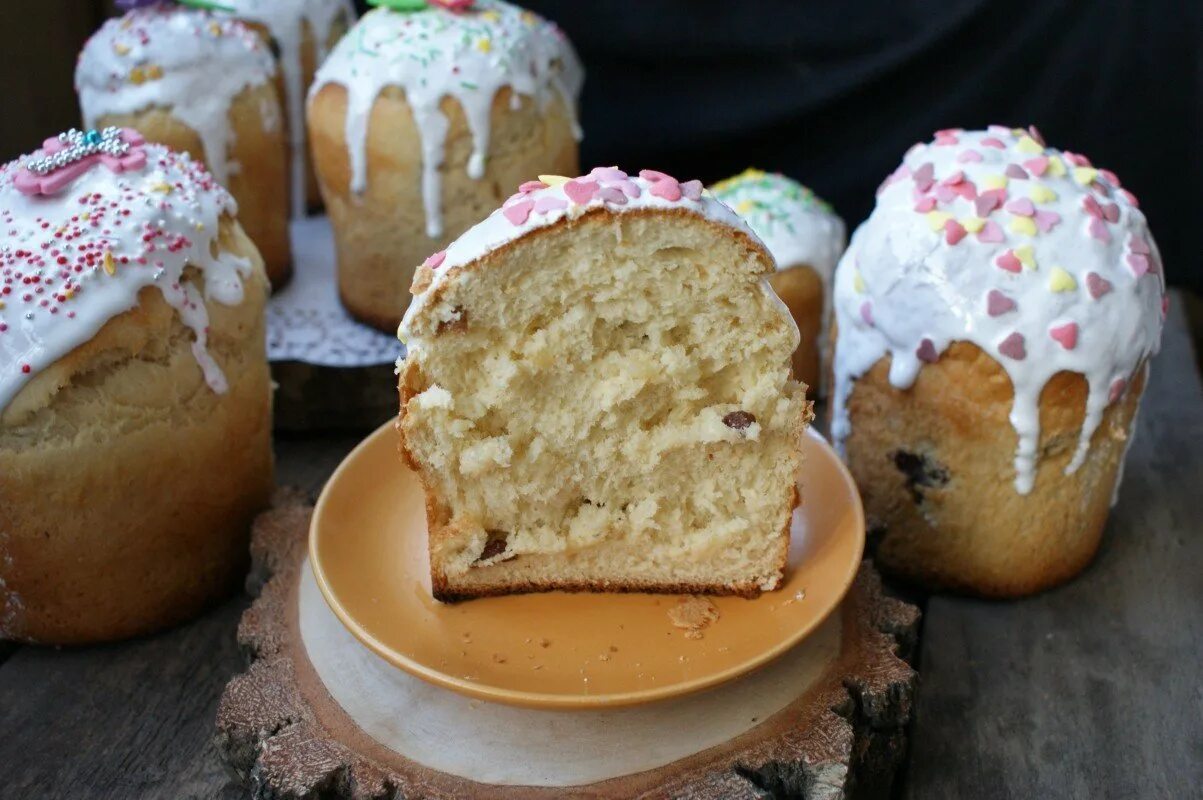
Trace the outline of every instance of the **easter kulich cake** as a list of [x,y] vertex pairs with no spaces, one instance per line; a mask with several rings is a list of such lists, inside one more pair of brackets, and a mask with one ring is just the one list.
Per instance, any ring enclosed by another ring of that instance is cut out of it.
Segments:
[[336,240],[339,291],[344,305],[355,318],[394,333],[407,303],[415,265],[487,215],[505,199],[509,188],[540,172],[575,174],[578,168],[576,106],[583,73],[570,43],[558,28],[534,14],[498,0],[429,2],[394,0],[364,15],[320,68],[310,94],[308,117],[314,161]]
[[47,141],[42,151],[0,168],[0,638],[62,644],[104,641],[146,633],[180,621],[237,587],[244,569],[249,522],[266,503],[272,483],[269,376],[264,353],[264,313],[267,285],[260,256],[235,219],[236,203],[197,161],[144,140],[130,129],[70,133]]
[[770,285],[789,309],[800,331],[801,342],[793,357],[795,376],[808,386],[810,395],[817,396],[820,392],[831,305],[831,279],[836,265],[845,247],[846,233],[844,223],[831,207],[805,186],[783,175],[750,169],[710,187],[715,197],[733,208],[763,241],[776,261],[777,270],[769,279]]
[[1151,356],[1158,350],[1166,305],[1161,259],[1137,202],[1113,173],[1077,154],[1048,148],[1037,131],[994,126],[985,131],[941,130],[931,143],[916,145],[879,190],[875,210],[857,231],[837,270],[834,293],[837,333],[833,370],[832,432],[861,488],[870,524],[881,532],[876,561],[900,575],[933,587],[997,596],[1018,596],[1058,584],[1080,571],[1094,555],[1115,494]]
[[321,198],[308,150],[305,111],[306,96],[317,69],[357,17],[350,0],[223,0],[222,6],[267,39],[279,63],[279,88],[286,116],[290,152],[289,177],[291,213],[294,218],[302,217],[308,209],[320,206]]
[[211,174],[238,200],[241,224],[259,249],[273,285],[283,285],[291,273],[291,250],[288,225],[289,157],[286,124],[276,85],[276,63],[262,37],[236,19],[189,7],[160,4],[130,10],[124,16],[106,21],[86,43],[77,62],[75,81],[84,123],[88,127],[127,126],[139,130],[147,139],[187,153],[204,162]]
[[539,590],[704,592],[752,595],[778,587],[785,565],[803,432],[811,409],[789,365],[799,334],[785,307],[767,285],[773,259],[740,217],[693,182],[648,170],[631,177],[617,168],[599,168],[577,179],[546,176],[527,182],[497,210],[418,268],[401,332],[408,353],[399,365],[401,451],[425,485],[433,592],[439,600]]

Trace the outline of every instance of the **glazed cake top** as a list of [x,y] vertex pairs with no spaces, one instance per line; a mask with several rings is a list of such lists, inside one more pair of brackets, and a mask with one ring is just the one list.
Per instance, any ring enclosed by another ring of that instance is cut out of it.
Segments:
[[741,232],[761,247],[765,247],[743,218],[704,189],[699,180],[682,182],[661,172],[643,169],[634,177],[615,167],[597,167],[587,175],[574,178],[546,175],[525,183],[498,209],[464,233],[444,250],[429,257],[416,273],[412,290],[414,294],[400,327],[399,337],[408,343],[412,321],[425,307],[435,288],[453,269],[477,260],[492,251],[532,232],[567,219],[575,219],[590,211],[602,209],[612,213],[651,209],[687,211]]
[[883,356],[891,356],[890,382],[899,389],[909,387],[925,363],[935,362],[953,341],[969,341],[996,359],[1009,376],[1016,396],[1011,418],[1020,438],[1015,486],[1025,495],[1033,484],[1039,436],[1039,395],[1047,380],[1062,370],[1086,377],[1090,389],[1081,441],[1068,471],[1073,472],[1084,461],[1091,437],[1107,405],[1120,397],[1136,369],[1158,349],[1166,303],[1161,260],[1137,201],[1110,171],[1093,166],[1086,157],[1046,146],[1038,131],[992,126],[985,131],[944,130],[931,143],[915,145],[879,190],[874,211],[855,233],[836,273],[834,298],[839,333],[834,368],[833,436],[839,444],[851,432],[845,406],[854,381]]
[[[133,9],[121,17],[107,20],[85,45],[76,64],[75,83],[85,124],[92,127],[106,114],[133,114],[155,107],[165,108],[198,133],[205,148],[206,162],[223,185],[228,179],[227,149],[230,136],[229,110],[235,98],[245,89],[265,84],[274,79],[275,61],[260,36],[238,20],[199,9],[162,4]],[[271,108],[264,128],[275,129],[281,122]]]
[[350,190],[359,193],[367,188],[366,142],[368,119],[375,100],[387,86],[403,88],[423,145],[423,195],[428,235],[434,239],[442,235],[438,168],[442,165],[448,121],[439,106],[444,96],[459,102],[474,140],[466,170],[471,178],[483,178],[488,154],[493,97],[506,86],[516,94],[534,98],[541,108],[557,93],[575,123],[576,103],[584,76],[573,47],[555,25],[535,14],[500,0],[432,4],[395,0],[390,5],[403,10],[382,7],[365,14],[335,48],[316,75],[310,98],[328,84],[344,85],[348,93],[346,135],[351,168]]
[[181,280],[186,265],[203,271],[206,296],[226,305],[240,304],[251,262],[218,251],[216,245],[221,217],[237,213],[233,199],[198,162],[161,146],[147,143],[129,128],[100,131],[72,131],[46,141],[42,150],[0,167],[0,411],[4,410],[30,379],[75,348],[91,339],[109,320],[137,305],[140,290],[154,285],[195,335],[194,353],[210,387],[218,393],[226,391],[225,377],[206,349],[208,318],[204,299],[193,284]]
[[715,197],[731,207],[742,216],[765,243],[777,262],[779,270],[806,264],[814,269],[827,285],[844,248],[846,236],[844,223],[829,205],[800,183],[780,174],[749,169],[738,175],[719,182],[710,187]]

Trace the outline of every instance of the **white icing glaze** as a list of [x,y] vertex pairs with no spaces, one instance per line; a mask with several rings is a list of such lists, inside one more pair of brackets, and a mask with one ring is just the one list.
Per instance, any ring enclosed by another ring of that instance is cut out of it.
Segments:
[[764,242],[776,261],[778,271],[806,264],[814,269],[827,287],[838,260],[845,248],[846,234],[844,223],[828,205],[802,184],[782,175],[751,169],[709,187],[714,196],[739,213]]
[[345,86],[348,97],[345,134],[351,168],[350,190],[361,194],[367,187],[366,144],[369,115],[380,92],[391,85],[403,89],[420,136],[423,155],[422,190],[428,237],[442,236],[440,168],[444,162],[448,121],[439,106],[444,95],[457,101],[463,109],[474,142],[466,173],[475,180],[483,177],[489,149],[491,107],[495,94],[507,86],[517,95],[532,96],[542,109],[556,93],[573,119],[574,132],[581,137],[575,121],[576,103],[584,75],[572,46],[555,24],[500,0],[477,0],[472,11],[456,13],[437,7],[405,14],[378,7],[364,16],[339,43],[317,73],[309,97],[329,83]]
[[835,274],[834,299],[838,336],[835,352],[832,436],[840,447],[852,430],[846,406],[855,381],[883,356],[891,356],[890,383],[904,390],[912,385],[925,361],[933,361],[954,341],[971,342],[998,361],[1009,376],[1015,394],[1010,419],[1018,435],[1015,486],[1021,495],[1032,491],[1038,459],[1040,393],[1049,379],[1062,370],[1083,375],[1090,385],[1079,445],[1065,473],[1073,473],[1085,460],[1091,439],[1108,404],[1117,400],[1139,366],[1158,350],[1164,314],[1164,281],[1160,257],[1136,202],[1112,173],[1092,167],[1084,157],[1043,146],[1038,134],[994,126],[986,131],[941,131],[932,144],[916,145],[879,191],[875,211],[856,233]]
[[[166,109],[198,134],[204,149],[205,161],[213,175],[224,185],[239,166],[228,159],[233,132],[228,112],[235,98],[245,89],[272,82],[276,67],[270,52],[257,34],[237,20],[219,17],[198,9],[164,5],[132,10],[120,18],[110,19],[86,42],[77,63],[75,81],[85,125],[94,127],[99,118],[108,114],[132,114],[154,107]],[[273,130],[281,122],[273,108],[263,118],[265,130]]]
[[306,174],[307,132],[304,116],[306,86],[302,62],[304,34],[307,25],[311,34],[315,52],[315,63],[319,65],[327,58],[329,42],[335,23],[342,19],[349,25],[356,17],[350,0],[224,0],[226,4],[238,18],[262,25],[268,30],[279,48],[279,61],[285,89],[285,108],[288,119],[290,146],[291,209],[293,218],[304,217],[306,209]]
[[[575,219],[592,210],[602,209],[613,214],[639,210],[684,210],[741,232],[763,249],[764,245],[740,215],[705,191],[699,181],[680,182],[669,176],[653,171],[644,171],[634,177],[614,167],[594,168],[589,175],[570,180],[559,176],[541,176],[541,180],[525,184],[498,209],[463,234],[442,251],[431,256],[423,266],[432,270],[431,282],[426,290],[413,298],[403,318],[398,335],[411,351],[421,348],[421,341],[412,335],[411,324],[452,270],[481,258],[490,252],[535,230],[547,227],[566,219]],[[759,284],[794,330],[795,346],[799,335],[789,311],[772,290],[766,276]]]
[[237,213],[235,202],[196,161],[158,145],[146,144],[147,164],[142,169],[117,174],[99,163],[54,195],[25,195],[13,185],[22,162],[11,162],[0,170],[0,412],[6,407],[32,377],[93,337],[111,319],[136,306],[139,291],[153,285],[196,336],[192,350],[210,388],[222,394],[228,388],[223,373],[206,349],[208,317],[204,301],[193,284],[180,282],[185,266],[191,265],[204,273],[206,296],[228,306],[242,302],[244,281],[252,267],[249,261],[216,250],[220,217]]

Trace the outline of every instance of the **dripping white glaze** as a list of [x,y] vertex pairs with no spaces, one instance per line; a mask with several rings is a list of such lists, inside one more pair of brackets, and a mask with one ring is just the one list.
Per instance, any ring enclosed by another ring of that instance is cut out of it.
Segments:
[[217,249],[220,218],[237,213],[233,199],[198,162],[157,145],[146,144],[147,164],[143,169],[116,174],[99,163],[54,195],[26,195],[17,190],[13,182],[23,160],[0,167],[0,413],[8,406],[30,379],[78,346],[90,340],[111,319],[136,306],[140,290],[154,285],[196,338],[191,348],[209,386],[218,394],[227,391],[225,375],[206,349],[208,316],[203,297],[192,283],[181,281],[186,265],[202,272],[208,299],[234,306],[243,300],[243,282],[251,270],[250,262]]
[[839,448],[853,430],[846,406],[856,380],[883,357],[890,356],[889,380],[895,388],[910,388],[922,368],[955,341],[971,342],[998,361],[1009,377],[1015,394],[1009,420],[1018,434],[1015,485],[1021,495],[1032,491],[1038,460],[1040,393],[1050,378],[1062,370],[1083,375],[1089,385],[1084,424],[1067,475],[1082,466],[1106,406],[1120,398],[1137,370],[1158,349],[1164,315],[1164,279],[1160,257],[1142,212],[1112,173],[1094,167],[1082,156],[1045,147],[1037,134],[995,125],[985,131],[941,131],[932,144],[915,145],[879,191],[875,211],[857,231],[835,274],[834,302],[838,333],[835,351],[832,435]]
[[[431,256],[419,270],[429,270],[429,283],[425,290],[415,295],[404,315],[398,334],[410,351],[422,348],[421,339],[414,335],[413,324],[435,295],[435,290],[454,269],[477,260],[490,252],[531,232],[600,209],[613,214],[641,210],[684,210],[738,231],[767,252],[763,243],[742,217],[702,188],[699,181],[679,182],[670,176],[653,171],[643,171],[634,177],[614,167],[596,168],[588,175],[570,180],[559,176],[540,176],[541,180],[525,184],[498,209],[461,235],[444,250]],[[765,276],[759,285],[794,332],[795,348],[799,338],[797,328],[788,310],[772,290]]]
[[499,0],[477,0],[472,11],[457,13],[436,7],[405,14],[380,7],[364,15],[339,43],[317,73],[309,97],[326,85],[339,84],[348,92],[345,135],[351,169],[350,189],[359,194],[367,189],[366,147],[368,119],[376,99],[387,86],[400,87],[404,92],[420,137],[423,156],[421,184],[428,237],[437,238],[443,234],[440,169],[444,163],[448,122],[439,105],[445,95],[461,105],[474,143],[465,171],[475,180],[484,176],[489,151],[490,119],[493,98],[505,86],[515,94],[533,98],[541,109],[557,94],[571,118],[575,136],[581,137],[574,113],[584,74],[572,46],[557,27],[534,14]]
[[355,19],[355,12],[350,0],[226,0],[226,4],[238,18],[264,26],[279,47],[279,61],[285,89],[285,110],[287,115],[290,144],[290,196],[292,216],[298,218],[305,216],[307,134],[304,116],[306,86],[302,60],[304,36],[307,27],[312,38],[316,65],[320,65],[327,57],[330,40],[336,23],[341,22],[348,25]]
[[[270,52],[257,34],[237,20],[219,17],[202,10],[164,5],[132,10],[120,18],[110,19],[87,41],[77,62],[75,81],[85,125],[94,127],[98,119],[108,114],[132,114],[156,107],[165,109],[197,133],[203,147],[206,163],[217,180],[225,186],[238,165],[228,160],[233,131],[228,113],[236,97],[246,89],[272,82],[276,67]],[[272,130],[281,122],[272,108],[263,118],[264,130]]]

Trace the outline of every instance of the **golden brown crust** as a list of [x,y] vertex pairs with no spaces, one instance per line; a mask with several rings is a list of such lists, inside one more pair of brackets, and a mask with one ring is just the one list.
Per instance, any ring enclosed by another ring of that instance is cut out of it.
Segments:
[[445,160],[441,171],[443,235],[432,239],[426,234],[425,209],[420,189],[423,157],[419,134],[402,88],[389,86],[374,101],[369,120],[365,155],[368,179],[366,189],[358,195],[350,191],[351,169],[345,133],[347,94],[345,87],[333,83],[320,87],[307,108],[311,148],[325,203],[335,231],[340,295],[353,317],[387,332],[394,332],[409,300],[408,292],[416,266],[497,208],[521,182],[541,173],[577,174],[578,168],[577,145],[567,110],[557,98],[541,111],[531,98],[519,97],[517,109],[512,106],[513,92],[506,86],[495,95],[492,106],[490,151],[485,176],[478,181],[466,176],[472,138],[464,111],[453,98],[444,97],[440,107],[448,122]]
[[804,264],[785,267],[769,276],[769,282],[776,294],[785,303],[799,329],[800,343],[793,357],[793,367],[796,378],[810,387],[818,389],[821,373],[819,343],[819,337],[822,326],[825,299],[822,280],[813,268]]
[[1130,429],[1144,385],[1143,366],[1124,397],[1105,411],[1085,464],[1071,476],[1063,473],[1075,450],[1084,415],[1088,387],[1082,375],[1062,372],[1054,376],[1041,393],[1039,463],[1034,489],[1026,496],[1015,491],[1013,462],[1018,439],[1009,419],[1013,396],[1010,381],[1000,365],[973,344],[955,342],[936,363],[925,366],[912,389],[901,391],[889,385],[887,357],[856,381],[848,405],[853,430],[847,442],[848,464],[862,492],[870,528],[881,532],[875,555],[881,567],[923,586],[995,597],[1015,597],[1041,591],[1071,578],[1089,563],[1098,547]]
[[24,388],[0,421],[0,608],[0,636],[53,644],[75,644],[116,639],[147,633],[184,620],[237,587],[244,571],[248,523],[266,502],[271,490],[270,381],[264,353],[265,278],[250,241],[228,220],[223,223],[222,239],[257,264],[242,304],[229,307],[210,302],[210,350],[231,384],[228,393],[218,396],[205,385],[191,350],[191,335],[155,288],[144,289],[135,308],[109,321],[90,341],[70,352]]
[[[283,125],[269,129],[264,123],[263,109],[274,107],[277,120],[285,118],[272,82],[244,89],[231,103],[229,114],[232,136],[227,159],[240,165],[228,176],[227,187],[238,204],[240,222],[262,256],[271,285],[278,289],[287,283],[292,271],[288,200],[288,146]],[[187,152],[195,159],[205,162],[204,146],[198,133],[165,108],[150,107],[131,114],[112,114],[97,119],[98,126],[126,126],[138,130],[149,141],[163,144],[176,151]]]

